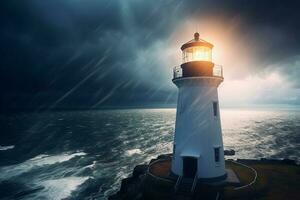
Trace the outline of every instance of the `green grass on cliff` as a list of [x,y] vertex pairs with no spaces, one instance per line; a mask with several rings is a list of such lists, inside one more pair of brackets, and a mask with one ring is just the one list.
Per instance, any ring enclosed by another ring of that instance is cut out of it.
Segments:
[[[283,164],[270,164],[256,162],[258,163],[246,164],[256,170],[258,174],[257,181],[252,185],[250,187],[238,190],[234,190],[233,187],[229,187],[225,188],[224,195],[224,199],[242,199],[277,200],[296,199],[300,199],[300,168],[299,166]],[[239,165],[227,161],[226,166],[232,168],[237,174],[243,184],[247,184],[253,180],[253,171]]]

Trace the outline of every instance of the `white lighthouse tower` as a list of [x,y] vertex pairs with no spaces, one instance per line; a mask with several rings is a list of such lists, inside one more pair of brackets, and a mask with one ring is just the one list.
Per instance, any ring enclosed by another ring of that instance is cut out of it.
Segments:
[[173,83],[177,86],[179,90],[177,108],[175,132],[172,166],[171,170],[173,175],[186,178],[196,179],[205,182],[215,182],[225,180],[226,176],[221,126],[218,97],[218,87],[223,80],[222,70],[221,66],[216,66],[212,61],[212,51],[213,45],[199,38],[199,33],[194,33],[194,39],[182,45],[181,49],[183,53],[183,62],[180,67],[174,68],[174,74]]

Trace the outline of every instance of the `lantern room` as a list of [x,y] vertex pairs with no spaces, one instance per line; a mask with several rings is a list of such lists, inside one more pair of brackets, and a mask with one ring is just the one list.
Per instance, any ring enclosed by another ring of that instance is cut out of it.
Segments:
[[182,51],[183,64],[184,63],[196,61],[203,61],[212,62],[212,51],[213,45],[199,38],[199,33],[195,33],[194,35],[194,39],[182,45],[181,49]]
[[210,43],[200,38],[199,33],[196,32],[193,39],[188,42],[183,44],[181,47],[183,58],[182,64],[180,66],[176,66],[173,71],[173,79],[193,77],[212,77],[219,78],[223,79],[223,73],[222,66],[214,64],[212,60],[212,52],[213,44]]

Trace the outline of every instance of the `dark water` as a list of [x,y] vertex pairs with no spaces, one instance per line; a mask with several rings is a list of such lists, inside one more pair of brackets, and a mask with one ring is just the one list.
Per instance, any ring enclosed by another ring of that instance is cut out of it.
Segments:
[[[171,152],[175,119],[175,109],[146,109],[142,110],[87,111],[65,112],[53,112],[38,114],[31,114],[25,113],[0,116],[1,133],[0,138],[0,199],[105,199],[111,194],[118,190],[121,180],[129,175],[135,165],[144,163],[159,154]],[[225,109],[221,111],[224,143],[225,147],[236,149],[236,157],[243,158],[290,158],[300,161],[300,110],[251,110]]]

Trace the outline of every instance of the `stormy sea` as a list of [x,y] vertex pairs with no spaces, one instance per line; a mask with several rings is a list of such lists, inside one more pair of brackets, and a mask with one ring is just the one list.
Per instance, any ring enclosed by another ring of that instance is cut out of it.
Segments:
[[[68,111],[62,111],[38,113],[21,113],[0,115],[0,199],[105,199],[118,190],[122,179],[130,175],[135,165],[145,163],[160,154],[172,152],[172,144],[176,109],[131,109],[127,110]],[[221,117],[225,149],[235,149],[236,155],[232,158],[288,158],[300,161],[300,109],[279,109],[261,108],[259,109],[221,109]]]

